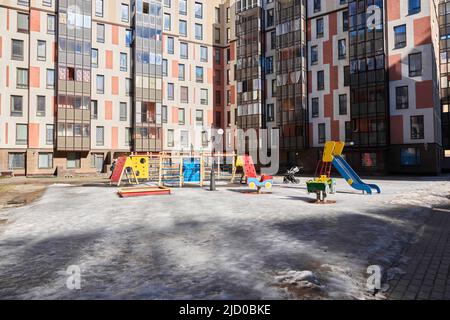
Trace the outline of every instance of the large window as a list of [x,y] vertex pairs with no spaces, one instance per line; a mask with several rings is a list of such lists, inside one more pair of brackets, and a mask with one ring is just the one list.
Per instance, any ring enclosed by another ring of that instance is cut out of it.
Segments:
[[401,165],[404,166],[416,166],[421,165],[421,156],[420,149],[416,148],[402,148],[401,151]]
[[410,77],[414,77],[421,76],[422,74],[422,53],[419,52],[419,53],[410,54],[409,57],[409,75]]
[[29,29],[29,15],[27,14],[21,13],[17,13],[17,31],[23,33],[28,33]]
[[408,88],[408,86],[402,86],[396,88],[396,108],[399,109],[408,109],[409,107]]
[[420,115],[422,116],[411,116],[411,139],[414,140],[419,140],[424,139],[424,116]]
[[53,168],[53,153],[39,153],[38,158],[38,168],[41,169],[49,169]]
[[9,152],[8,157],[9,170],[21,169],[25,169],[25,153],[10,153]]
[[16,145],[27,145],[28,143],[28,126],[25,124],[17,124],[16,127]]
[[21,117],[23,114],[23,97],[21,96],[11,96],[11,116]]
[[408,11],[410,15],[413,14],[419,13],[421,10],[421,0],[408,0]]
[[23,61],[24,57],[24,42],[21,40],[12,39],[12,54],[11,59],[14,60],[18,60]]
[[397,49],[406,47],[407,42],[406,31],[406,25],[402,25],[400,26],[394,27],[395,41],[395,48]]

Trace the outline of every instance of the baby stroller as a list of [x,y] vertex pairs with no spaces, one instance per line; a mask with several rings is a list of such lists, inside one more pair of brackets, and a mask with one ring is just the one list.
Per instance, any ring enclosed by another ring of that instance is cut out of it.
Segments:
[[283,182],[286,184],[291,183],[295,184],[299,184],[300,183],[300,179],[296,178],[295,175],[299,173],[301,170],[302,169],[297,166],[295,166],[288,170],[284,177]]

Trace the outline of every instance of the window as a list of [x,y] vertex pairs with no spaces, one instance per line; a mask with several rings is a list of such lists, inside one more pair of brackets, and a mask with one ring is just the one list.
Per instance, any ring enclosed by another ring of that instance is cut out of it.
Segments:
[[203,67],[196,67],[196,82],[201,83],[205,82],[204,81],[204,71]]
[[9,153],[8,156],[8,160],[9,170],[24,169],[25,169],[25,153]]
[[125,37],[126,35],[125,42],[127,47],[131,47],[133,42],[133,31],[128,29],[127,28],[126,33]]
[[208,60],[208,48],[204,46],[201,46],[200,49],[200,56],[201,62],[207,62]]
[[195,2],[195,18],[199,19],[203,19],[203,4],[198,2]]
[[189,101],[189,91],[188,87],[182,86],[180,88],[180,101],[183,103],[188,103]]
[[320,18],[316,20],[316,38],[322,38],[324,35],[324,22],[323,18]]
[[273,73],[273,57],[267,57],[266,60],[266,73],[269,74]]
[[184,125],[185,123],[185,109],[181,108],[179,108],[178,111],[178,124],[180,125]]
[[172,83],[168,83],[168,85],[167,96],[168,100],[174,100],[174,84]]
[[408,109],[409,107],[408,87],[409,86],[402,86],[396,88],[396,109],[400,110],[401,109]]
[[167,48],[168,54],[174,54],[174,38],[172,37],[168,37],[167,40],[168,40],[167,43]]
[[[267,107],[267,111],[266,115],[268,123],[269,122],[273,122],[275,120],[274,109],[274,104],[268,104]],[[231,123],[231,119],[228,118],[229,123]]]
[[41,169],[49,169],[53,168],[53,153],[39,153],[38,158],[38,168]]
[[420,115],[422,116],[411,116],[411,139],[414,140],[419,140],[424,139],[424,116]]
[[120,105],[120,121],[127,121],[127,103],[121,102]]
[[421,156],[420,149],[416,148],[402,148],[401,151],[401,165],[404,166],[416,166],[421,165]]
[[104,76],[102,75],[97,75],[96,79],[97,91],[98,94],[104,94]]
[[37,60],[41,61],[45,61],[46,59],[46,41],[40,40],[38,40],[37,47]]
[[126,4],[121,4],[121,18],[122,22],[129,22],[129,6]]
[[196,125],[201,126],[203,126],[203,120],[204,122],[203,115],[203,110],[196,110]]
[[324,71],[318,71],[317,74],[317,90],[319,91],[324,90]]
[[188,14],[187,13],[187,0],[179,0],[179,14],[184,15]]
[[408,0],[408,11],[410,15],[418,13],[421,11],[421,0]]
[[183,131],[185,130],[181,131],[180,139],[181,145],[184,149],[185,148],[189,147],[189,131]]
[[174,131],[173,129],[169,129],[167,132],[167,146],[170,147],[174,147]]
[[409,75],[410,77],[414,77],[421,76],[422,74],[422,53],[419,52],[419,53],[410,54],[409,57]]
[[179,80],[184,81],[185,79],[185,65],[183,64],[178,64],[178,78]]
[[167,59],[163,59],[162,62],[162,74],[163,76],[167,76],[168,74],[168,63]]
[[97,24],[97,41],[100,43],[104,43],[105,41],[105,25],[101,24]]
[[99,17],[103,17],[103,0],[96,0],[95,13],[95,15]]
[[339,95],[339,115],[347,115],[347,95],[345,94],[341,94],[343,95]]
[[344,39],[342,39],[338,41],[338,59],[340,60],[345,59],[347,54],[346,51],[346,40]]
[[27,14],[17,12],[17,31],[23,33],[28,33],[29,31],[29,15]]
[[197,24],[196,22],[195,27],[195,38],[198,40],[202,40],[203,38],[203,25],[201,24]]
[[54,34],[56,30],[56,19],[54,15],[48,14],[47,17],[47,33],[50,34]]
[[97,68],[98,66],[98,49],[92,48],[91,53],[91,61],[92,67]]
[[201,92],[200,103],[203,105],[207,105],[208,103],[208,89],[201,89],[200,94]]
[[164,13],[164,30],[169,31],[171,30],[171,15],[168,13]]
[[318,47],[316,46],[312,46],[311,49],[311,64],[314,65],[318,63]]
[[28,88],[28,69],[17,68],[17,88]]
[[406,30],[406,25],[402,25],[400,26],[394,27],[394,34],[395,48],[398,49],[406,47],[407,43]]
[[67,169],[77,169],[81,167],[81,157],[80,153],[74,152],[69,152],[67,155]]
[[12,60],[18,60],[23,61],[24,57],[24,42],[21,40],[17,40],[13,39],[12,42]]
[[36,114],[38,117],[42,117],[46,115],[46,100],[45,96],[37,96],[37,107]]
[[53,69],[47,69],[46,80],[47,84],[46,85],[48,89],[52,89],[55,88],[55,70]]
[[168,109],[166,105],[163,105],[162,108],[162,123],[167,123],[168,121]]
[[274,24],[274,9],[271,9],[267,10],[267,27],[273,26]]
[[98,102],[95,100],[91,100],[91,119],[97,119],[98,117]]
[[324,123],[320,123],[319,125],[318,123],[318,143],[321,144],[322,144],[326,142],[326,128]]
[[128,68],[127,67],[128,64],[127,59],[127,54],[125,53],[120,53],[120,70],[123,71],[127,71]]
[[179,20],[179,34],[182,36],[186,37],[187,35],[187,22],[184,20]]
[[16,145],[27,145],[28,143],[28,128],[26,124],[17,124],[16,127]]
[[343,32],[347,32],[349,28],[349,18],[348,11],[344,11],[342,14],[342,20]]
[[377,165],[377,154],[375,153],[363,153],[361,158],[362,160],[362,167],[367,168],[375,168]]
[[133,90],[132,83],[132,79],[127,78],[125,82],[126,87],[125,90],[126,96],[132,96]]
[[209,144],[208,133],[207,131],[202,131],[202,146],[206,148]]
[[313,8],[315,13],[320,11],[321,9],[321,0],[314,0],[313,4]]
[[104,144],[104,127],[100,126],[97,126],[96,129],[96,146],[103,146]]
[[319,116],[319,98],[312,98],[312,109],[311,107],[312,114],[312,118],[318,118]]
[[186,43],[180,43],[180,58],[184,59],[188,59],[188,44]]
[[52,124],[47,124],[46,127],[46,144],[49,145],[53,145],[54,141],[54,125]]

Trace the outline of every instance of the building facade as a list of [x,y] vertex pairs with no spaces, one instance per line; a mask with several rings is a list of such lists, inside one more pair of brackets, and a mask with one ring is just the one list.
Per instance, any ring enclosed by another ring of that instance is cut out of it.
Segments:
[[326,140],[345,140],[348,144],[345,156],[357,171],[365,173],[437,173],[450,168],[449,98],[448,63],[450,4],[437,0],[335,0],[135,0],[108,1],[96,0],[0,0],[0,172],[12,171],[16,174],[39,175],[53,174],[58,169],[86,173],[102,172],[119,154],[131,152],[182,152],[211,150],[211,128],[225,128],[224,142],[227,149],[235,150],[237,141],[236,129],[279,129],[280,165],[303,164],[306,170],[313,172]]

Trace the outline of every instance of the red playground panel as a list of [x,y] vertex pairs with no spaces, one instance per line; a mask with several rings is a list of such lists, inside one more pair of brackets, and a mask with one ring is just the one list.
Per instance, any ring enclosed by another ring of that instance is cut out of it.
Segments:
[[122,157],[119,157],[116,163],[113,174],[112,173],[111,182],[114,183],[119,183],[127,158],[126,155]]
[[257,178],[256,170],[254,164],[252,157],[247,155],[248,156],[244,156],[244,172],[246,177],[249,178]]

